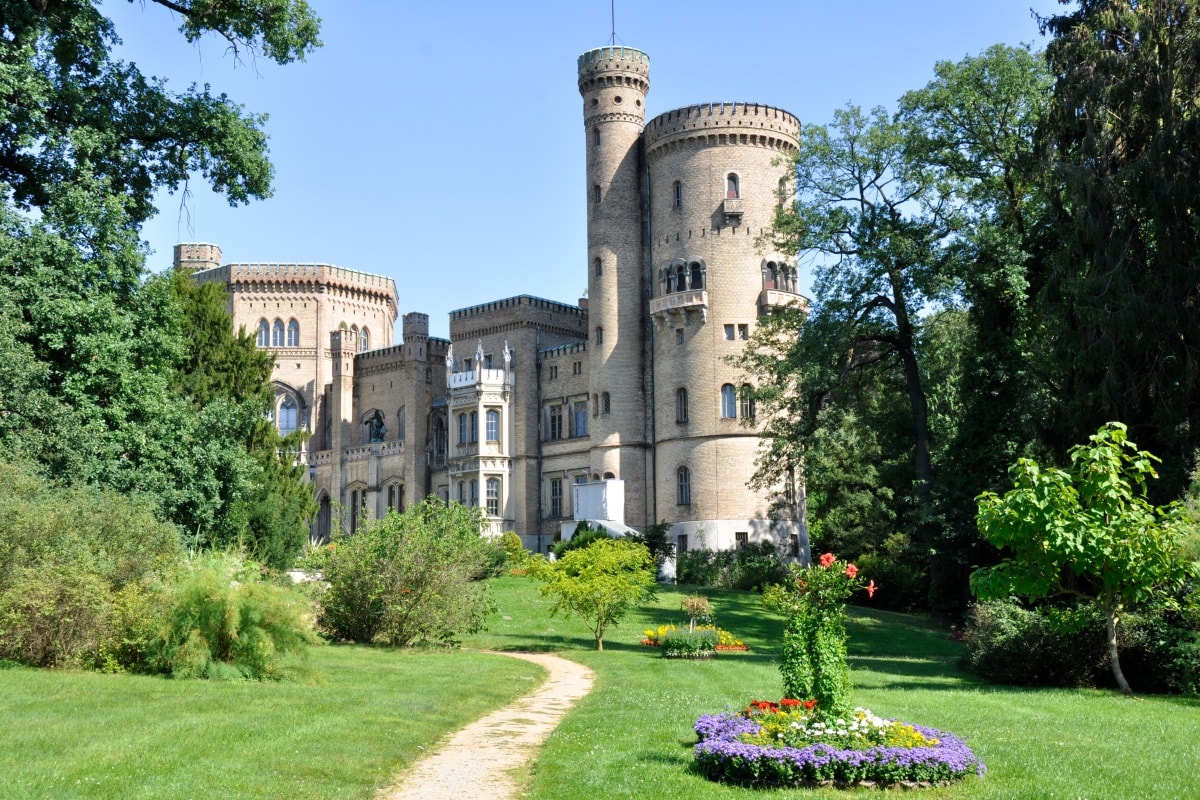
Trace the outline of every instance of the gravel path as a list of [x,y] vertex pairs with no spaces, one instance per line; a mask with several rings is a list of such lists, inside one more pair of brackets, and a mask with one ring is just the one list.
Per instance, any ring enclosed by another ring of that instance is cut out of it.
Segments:
[[416,762],[400,776],[396,784],[379,795],[380,800],[429,800],[470,798],[474,800],[516,800],[520,789],[513,774],[534,758],[537,750],[571,707],[591,690],[595,673],[583,666],[555,655],[506,652],[500,654],[529,661],[547,668],[549,679],[538,689],[507,706],[461,729],[435,751]]

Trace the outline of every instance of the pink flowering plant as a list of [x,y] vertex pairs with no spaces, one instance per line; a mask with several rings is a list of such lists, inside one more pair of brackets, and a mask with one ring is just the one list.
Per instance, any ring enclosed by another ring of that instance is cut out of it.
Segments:
[[792,565],[788,581],[764,590],[763,601],[767,607],[784,615],[786,620],[780,665],[786,697],[813,698],[824,712],[837,716],[849,714],[851,685],[846,654],[845,602],[854,592],[865,588],[871,597],[877,588],[873,581],[864,581],[854,563],[842,563],[830,552],[820,556],[817,564],[806,566]]

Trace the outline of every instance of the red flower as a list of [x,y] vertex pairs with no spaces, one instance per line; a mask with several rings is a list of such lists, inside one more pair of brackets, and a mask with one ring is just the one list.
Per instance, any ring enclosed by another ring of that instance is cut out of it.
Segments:
[[831,553],[825,553],[819,557],[819,565],[824,568],[830,567],[836,560],[835,556]]
[[815,708],[818,702],[814,699],[810,700],[803,701],[802,705],[805,710],[811,710]]
[[872,579],[865,588],[866,588],[869,597],[873,597],[873,595],[878,588]]
[[791,698],[783,698],[779,701],[779,705],[783,708],[793,709],[798,707],[801,705],[801,701]]
[[852,579],[856,578],[858,572],[858,568],[852,563],[848,564],[845,570],[845,574]]

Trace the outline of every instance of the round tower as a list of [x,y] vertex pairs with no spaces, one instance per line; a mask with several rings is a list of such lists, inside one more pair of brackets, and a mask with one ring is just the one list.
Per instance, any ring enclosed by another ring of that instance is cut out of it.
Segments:
[[585,131],[588,225],[588,290],[590,386],[593,406],[590,461],[592,476],[625,480],[627,521],[637,527],[653,520],[647,502],[648,460],[645,311],[646,306],[643,229],[641,136],[644,120],[645,98],[649,88],[649,58],[634,48],[610,46],[590,50],[578,58],[578,86],[583,99]]
[[649,311],[653,326],[656,519],[677,523],[691,545],[724,549],[763,539],[779,540],[780,531],[766,532],[773,516],[792,531],[799,531],[799,514],[783,475],[776,491],[764,494],[745,490],[755,466],[759,443],[753,408],[742,392],[743,375],[730,361],[739,354],[754,331],[759,316],[782,304],[805,301],[797,292],[794,257],[763,249],[761,239],[770,229],[777,206],[790,194],[786,177],[790,155],[797,150],[800,124],[794,115],[774,107],[750,103],[706,103],[661,114],[647,124],[643,138],[648,172],[650,292]]
[[176,269],[186,269],[197,271],[220,266],[222,255],[221,248],[215,244],[199,243],[182,243],[174,245],[173,252],[173,264]]

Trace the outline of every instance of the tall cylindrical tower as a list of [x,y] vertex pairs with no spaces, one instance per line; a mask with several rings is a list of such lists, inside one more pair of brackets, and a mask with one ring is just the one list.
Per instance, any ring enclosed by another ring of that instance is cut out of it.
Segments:
[[646,125],[644,136],[649,186],[649,255],[653,287],[648,309],[653,323],[656,506],[654,518],[674,523],[677,535],[687,535],[691,547],[727,548],[762,540],[788,542],[781,534],[803,534],[801,513],[783,475],[776,491],[750,492],[746,486],[754,471],[760,441],[752,407],[741,389],[745,379],[731,362],[742,350],[760,318],[774,306],[803,301],[795,285],[795,260],[760,245],[772,223],[776,206],[786,194],[787,158],[797,149],[800,124],[795,116],[778,108],[750,103],[707,103],[660,114]]
[[589,364],[593,412],[591,431],[590,469],[594,477],[624,479],[627,522],[637,528],[653,520],[647,490],[649,447],[647,419],[645,310],[646,306],[643,229],[642,134],[645,98],[649,88],[649,60],[645,53],[628,47],[608,46],[587,51],[578,59],[578,86],[583,99],[587,159]]

